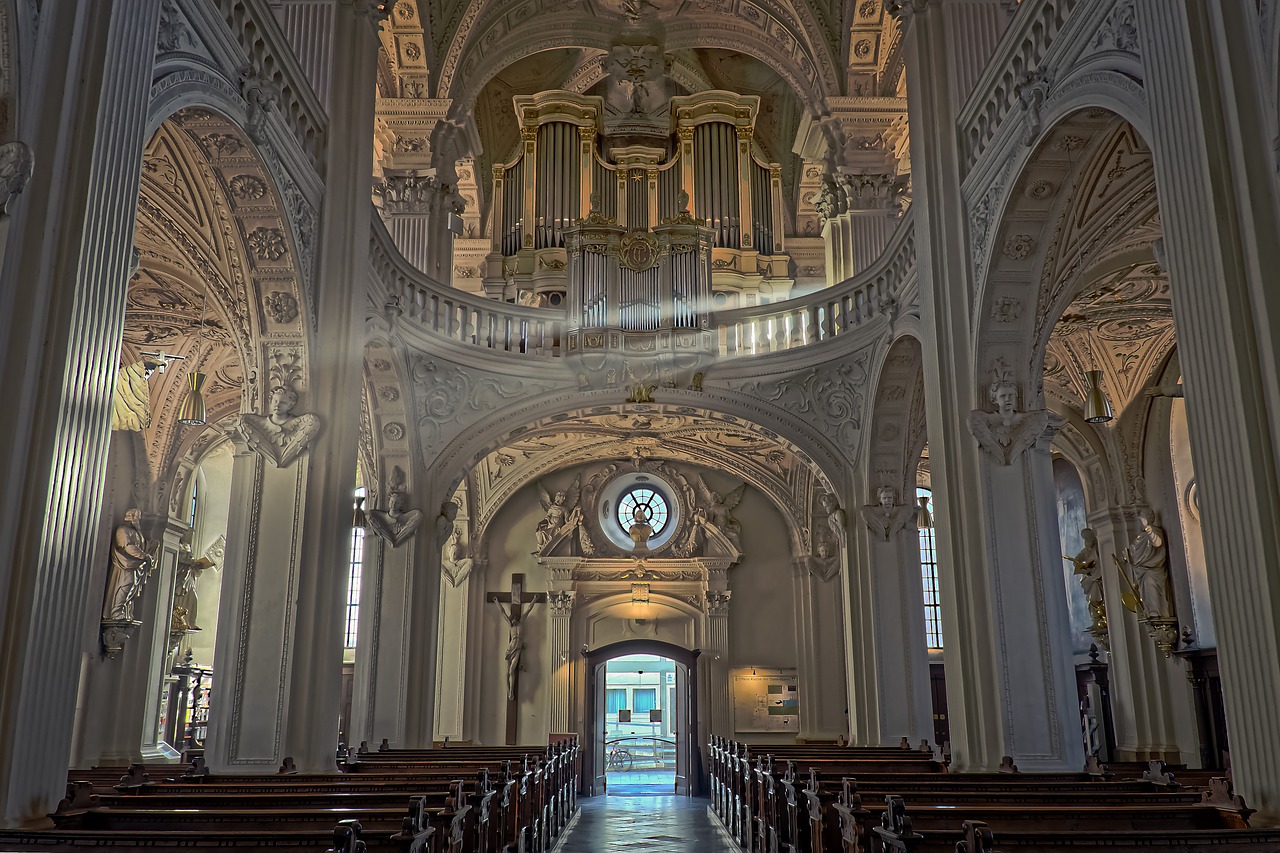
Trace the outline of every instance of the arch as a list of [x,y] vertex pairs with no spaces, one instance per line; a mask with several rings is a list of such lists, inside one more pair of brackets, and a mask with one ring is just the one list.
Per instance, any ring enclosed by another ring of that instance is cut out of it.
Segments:
[[[597,759],[595,722],[599,710],[596,697],[598,677],[608,660],[631,654],[651,654],[670,659],[684,669],[685,700],[688,704],[685,715],[689,722],[684,731],[684,741],[680,748],[684,751],[689,795],[696,796],[701,792],[702,775],[700,741],[698,730],[698,663],[701,652],[655,639],[633,639],[619,641],[587,652],[583,655],[586,683],[583,723],[584,735],[582,773],[583,788],[590,790],[603,767],[597,766]],[[610,596],[619,599],[623,596]]]
[[[499,16],[487,16],[482,26],[474,27],[477,37],[468,39],[459,30],[439,77],[437,96],[452,99],[451,116],[459,119],[472,115],[477,98],[487,83],[507,66],[533,54],[559,48],[582,48],[607,52],[618,33],[616,21],[583,18],[580,12],[569,10],[542,15],[538,28],[523,27],[506,30],[506,22]],[[803,34],[788,33],[796,48],[796,55],[787,55],[770,33],[738,22],[712,16],[698,21],[697,26],[673,27],[663,47],[667,51],[695,48],[725,48],[751,56],[773,70],[788,83],[810,116],[822,116],[827,97],[838,94],[838,85],[829,60],[816,55]]]
[[159,349],[186,356],[159,379],[152,379],[153,425],[147,436],[158,506],[176,495],[179,464],[210,430],[183,429],[176,423],[177,411],[187,393],[187,375],[196,369],[208,376],[204,390],[211,425],[258,407],[276,373],[292,371],[302,389],[306,389],[312,321],[307,281],[293,227],[300,209],[289,203],[247,133],[227,115],[204,108],[184,107],[160,120],[148,143],[138,206],[136,243],[142,260],[130,284],[122,358],[125,365],[137,360],[141,351]]
[[[1107,258],[1144,246],[1148,249],[1160,235],[1151,151],[1134,126],[1109,109],[1094,107],[1075,111],[1045,131],[1007,189],[992,188],[973,212],[971,230],[978,269],[974,352],[975,388],[985,387],[998,358],[1004,362],[1024,391],[1023,408],[1043,406],[1043,367],[1049,334],[1069,302],[1088,284],[1089,273],[1106,269]],[[1005,194],[999,204],[991,201],[996,190]]]
[[[914,500],[917,466],[927,440],[925,417],[924,383],[921,344],[914,335],[902,334],[892,342],[880,364],[867,444],[867,483],[873,489],[883,485],[892,487],[903,504]],[[869,495],[868,501],[874,500],[874,495]]]

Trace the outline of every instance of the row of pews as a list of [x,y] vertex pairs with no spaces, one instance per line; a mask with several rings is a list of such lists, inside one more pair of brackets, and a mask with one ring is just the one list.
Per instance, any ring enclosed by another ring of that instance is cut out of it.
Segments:
[[385,743],[377,752],[359,751],[348,755],[338,774],[297,774],[288,758],[276,776],[211,774],[199,759],[180,776],[175,765],[132,765],[122,776],[120,767],[72,772],[66,797],[51,816],[53,829],[0,830],[0,850],[72,851],[89,847],[144,848],[161,853],[176,849],[229,848],[244,852],[288,848],[339,853],[394,851],[398,853],[547,853],[575,813],[580,755],[577,743],[560,743],[532,753],[528,747],[462,747],[428,750],[388,749]]
[[1280,852],[1280,830],[1250,829],[1249,811],[1225,779],[1210,779],[1205,787],[1184,784],[1160,762],[1152,762],[1140,776],[1121,781],[1094,760],[1083,773],[1019,773],[1009,758],[1002,773],[951,773],[927,745],[875,748],[783,744],[757,748],[715,737],[709,747],[713,812],[742,848],[750,853],[870,853],[887,850],[908,853],[987,853],[1022,850],[1044,853],[1084,853],[1133,849],[1206,853],[1228,847],[1235,853]]

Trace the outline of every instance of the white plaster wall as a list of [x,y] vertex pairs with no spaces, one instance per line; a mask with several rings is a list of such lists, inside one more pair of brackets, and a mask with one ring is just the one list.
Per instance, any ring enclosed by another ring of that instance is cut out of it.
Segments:
[[[203,457],[197,469],[200,491],[198,496],[197,517],[192,546],[194,556],[201,556],[210,545],[226,534],[229,510],[232,464],[230,445],[225,443],[215,448]],[[198,602],[197,623],[203,630],[188,635],[194,664],[205,668],[213,666],[214,650],[223,575],[221,564],[202,573],[197,583],[197,598]],[[183,508],[189,507],[189,494]]]

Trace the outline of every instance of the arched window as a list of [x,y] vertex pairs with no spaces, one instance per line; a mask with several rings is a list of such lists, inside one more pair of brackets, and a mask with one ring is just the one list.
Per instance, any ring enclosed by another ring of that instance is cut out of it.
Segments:
[[634,522],[634,515],[637,508],[643,508],[647,520],[652,529],[652,536],[656,538],[661,535],[667,524],[669,515],[668,503],[664,494],[652,485],[640,484],[626,490],[617,502],[617,519],[623,530],[629,530]]
[[194,528],[196,523],[199,500],[198,496],[199,490],[199,469],[196,469],[192,478],[192,492],[190,505],[189,522],[189,527]]
[[[943,645],[938,577],[937,560],[933,526],[926,526],[918,529],[927,643],[929,649],[941,649]],[[917,487],[917,498],[929,499],[926,505],[931,518],[934,510],[931,498],[931,492],[928,488]]]
[[[346,613],[344,637],[344,647],[350,649],[356,646],[358,631],[358,616],[365,532],[363,527],[353,526],[351,536],[349,575],[349,581],[346,599]],[[355,492],[356,499],[365,498],[365,487],[358,487]]]

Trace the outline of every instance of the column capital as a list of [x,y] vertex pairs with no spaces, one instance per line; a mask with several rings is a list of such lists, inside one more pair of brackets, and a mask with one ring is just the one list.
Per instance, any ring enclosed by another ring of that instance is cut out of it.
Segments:
[[731,590],[708,590],[705,594],[707,614],[710,616],[727,616],[729,609],[729,602],[732,594]]
[[576,591],[570,590],[560,590],[547,592],[548,605],[552,616],[558,618],[566,618],[572,615]]

